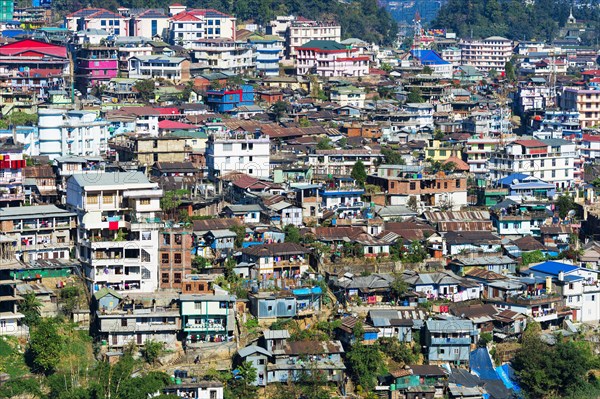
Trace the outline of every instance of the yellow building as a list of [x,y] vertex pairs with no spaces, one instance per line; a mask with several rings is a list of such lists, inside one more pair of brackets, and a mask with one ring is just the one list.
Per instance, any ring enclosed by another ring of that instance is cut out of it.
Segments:
[[453,146],[447,142],[443,142],[440,140],[432,139],[429,140],[425,149],[426,159],[430,159],[441,162],[447,161],[451,157],[456,157],[462,160],[462,153],[460,148]]

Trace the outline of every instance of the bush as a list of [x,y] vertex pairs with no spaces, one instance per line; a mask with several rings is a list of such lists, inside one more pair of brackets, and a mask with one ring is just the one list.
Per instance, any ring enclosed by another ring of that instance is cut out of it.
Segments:
[[147,340],[142,351],[142,355],[146,362],[150,364],[154,364],[158,359],[163,351],[164,343],[151,340]]
[[488,343],[492,342],[493,338],[493,336],[491,333],[485,332],[483,333],[481,333],[480,336],[478,344],[481,347],[486,347]]

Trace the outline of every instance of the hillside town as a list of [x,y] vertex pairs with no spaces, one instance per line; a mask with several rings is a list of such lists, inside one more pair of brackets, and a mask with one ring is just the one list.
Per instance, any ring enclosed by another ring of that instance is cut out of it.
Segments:
[[[22,8],[11,0],[0,2],[0,398],[177,398],[220,399],[287,398],[492,399],[568,397],[585,384],[590,399],[600,394],[589,370],[600,369],[600,361],[577,360],[583,345],[594,358],[600,351],[600,72],[598,47],[583,44],[594,27],[571,14],[554,41],[515,41],[502,37],[462,38],[447,30],[423,28],[418,12],[412,27],[387,46],[344,35],[335,19],[314,20],[284,13],[264,24],[241,20],[218,9],[171,4],[168,8],[82,8],[59,19],[44,1]],[[533,383],[527,374],[543,363],[534,354],[564,359],[565,370],[578,364],[586,370],[543,374]]]

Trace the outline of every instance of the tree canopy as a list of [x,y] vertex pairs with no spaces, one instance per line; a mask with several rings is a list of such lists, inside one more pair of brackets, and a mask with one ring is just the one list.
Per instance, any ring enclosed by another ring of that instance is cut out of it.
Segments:
[[361,160],[357,160],[353,166],[351,173],[351,177],[361,186],[363,186],[367,179],[367,174],[366,169],[364,164]]

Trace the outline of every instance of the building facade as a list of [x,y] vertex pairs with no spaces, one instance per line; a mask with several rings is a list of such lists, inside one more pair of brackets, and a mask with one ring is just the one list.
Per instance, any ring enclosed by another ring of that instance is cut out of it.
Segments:
[[482,40],[467,40],[460,42],[461,56],[461,61],[462,65],[468,65],[476,68],[483,72],[489,72],[494,70],[498,73],[503,73],[506,62],[509,62],[513,53],[513,44],[511,40],[501,37],[493,36]]

